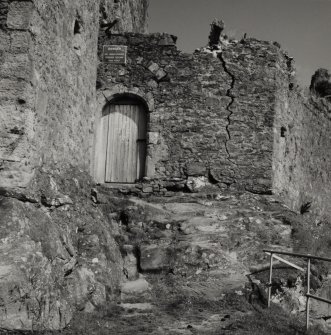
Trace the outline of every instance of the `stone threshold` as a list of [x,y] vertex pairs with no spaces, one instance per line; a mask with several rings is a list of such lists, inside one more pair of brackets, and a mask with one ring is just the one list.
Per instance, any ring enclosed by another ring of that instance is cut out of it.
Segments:
[[100,183],[100,186],[112,189],[126,188],[129,189],[138,185],[140,184],[138,183]]

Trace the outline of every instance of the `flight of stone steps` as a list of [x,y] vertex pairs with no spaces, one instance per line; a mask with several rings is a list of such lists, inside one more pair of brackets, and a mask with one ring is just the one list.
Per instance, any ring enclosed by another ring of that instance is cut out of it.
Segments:
[[[172,197],[153,197],[146,199],[135,197],[126,197],[120,200],[114,195],[108,194],[108,201],[117,212],[113,222],[117,231],[117,239],[120,243],[124,260],[124,279],[120,289],[120,305],[125,312],[121,314],[132,319],[137,315],[152,318],[164,309],[181,300],[185,306],[186,316],[178,315],[171,320],[177,325],[169,328],[162,320],[160,327],[167,333],[171,329],[175,334],[188,333],[187,328],[190,318],[196,311],[195,305],[203,301],[207,305],[219,304],[230,294],[236,294],[240,300],[249,285],[248,274],[268,261],[267,256],[262,252],[262,248],[275,248],[292,251],[291,229],[285,216],[295,215],[270,196],[230,192],[226,194],[205,195],[189,194],[182,194]],[[198,329],[204,321],[205,329],[212,329],[216,324],[226,326],[230,318],[225,316],[238,314],[238,308],[231,309],[225,307],[216,313],[210,312],[192,326]],[[180,330],[183,325],[185,331]]]

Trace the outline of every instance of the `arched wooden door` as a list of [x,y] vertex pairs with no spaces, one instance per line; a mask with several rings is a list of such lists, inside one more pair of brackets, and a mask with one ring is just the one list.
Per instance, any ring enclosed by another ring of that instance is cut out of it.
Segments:
[[102,120],[103,126],[104,141],[107,143],[103,146],[106,150],[105,157],[105,183],[133,183],[143,177],[145,173],[146,149],[146,128],[147,124],[145,108],[139,104],[122,102],[124,103],[109,104],[104,111]]

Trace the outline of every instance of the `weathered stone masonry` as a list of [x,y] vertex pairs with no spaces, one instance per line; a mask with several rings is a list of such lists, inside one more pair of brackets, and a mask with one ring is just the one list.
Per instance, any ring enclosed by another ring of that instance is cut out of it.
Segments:
[[[105,105],[122,94],[142,100],[149,116],[146,184],[135,186],[146,193],[182,189],[195,177],[226,187],[230,186],[255,192],[277,192],[294,210],[311,201],[314,212],[330,219],[330,152],[330,106],[325,99],[306,99],[294,90],[288,58],[276,45],[252,39],[222,43],[217,50],[203,49],[191,55],[176,50],[175,37],[164,34],[142,35],[146,30],[146,0],[101,1],[37,0],[0,0],[0,271],[0,327],[12,329],[57,329],[65,327],[77,310],[89,312],[109,301],[115,301],[123,274],[123,257],[114,238],[113,214],[104,205],[104,214],[92,201],[97,202],[95,196],[91,197],[92,182],[88,173],[94,174],[96,130]],[[114,27],[110,39],[101,32],[98,55],[102,61],[102,44],[128,45],[128,62],[126,66],[100,63],[98,71],[97,43],[100,19],[112,22],[118,16],[120,21]],[[136,32],[129,34],[121,34],[126,31]],[[96,83],[100,88],[96,95]]]
[[32,179],[35,167],[70,161],[83,168],[88,167],[89,159],[86,154],[89,150],[90,142],[88,136],[92,120],[89,114],[94,105],[95,93],[94,83],[96,76],[96,41],[98,33],[99,7],[97,2],[87,0],[79,4],[72,2],[65,4],[60,1],[49,3],[37,1],[9,1],[7,20],[0,31],[2,52],[1,81],[1,131],[5,140],[2,145],[1,152],[2,167],[1,186],[24,187]]
[[[113,238],[113,231],[102,212],[94,206],[90,196],[93,185],[89,177],[89,169],[92,147],[94,112],[96,105],[97,42],[99,27],[99,1],[89,0],[52,0],[10,1],[0,0],[0,302],[0,329],[60,329],[67,325],[76,310],[92,311],[95,307],[105,304],[106,300],[112,300],[122,279],[122,257],[117,244]],[[118,31],[131,30],[144,32],[146,25],[146,0],[123,1],[114,11],[109,10],[114,4],[112,0],[102,1],[107,7],[107,20],[113,20],[115,14],[120,16]],[[135,9],[141,17],[133,22]]]
[[310,203],[310,210],[318,221],[329,221],[331,217],[331,130],[330,103],[325,99],[307,95],[297,90],[288,90],[288,79],[284,77],[279,82],[280,86],[278,102],[276,107],[273,176],[273,188],[275,193],[280,195],[283,201],[292,209],[299,211],[303,205]]
[[[59,165],[70,163],[87,171],[89,170],[92,146],[93,112],[96,108],[95,104],[97,57],[97,45],[100,16],[100,1],[83,0],[79,1],[45,1],[41,0],[21,1],[0,0],[0,109],[0,135],[1,139],[0,150],[0,187],[26,187],[33,178],[35,169],[41,166]],[[113,21],[116,16],[120,19],[115,29],[120,32],[127,31],[144,32],[146,28],[147,4],[146,0],[137,0],[123,1],[115,5],[113,1],[103,0],[105,21]]]
[[97,79],[102,86],[99,92],[99,113],[104,104],[117,94],[130,92],[138,95],[154,106],[150,114],[148,136],[147,177],[158,181],[170,188],[176,185],[182,185],[192,176],[203,176],[214,182],[256,192],[267,192],[271,191],[272,179],[273,124],[277,88],[276,83],[281,61],[285,56],[279,48],[271,43],[250,39],[239,42],[231,42],[221,46],[222,52],[203,49],[191,55],[178,51],[175,45],[175,37],[164,34],[155,34],[147,35],[135,34],[113,35],[109,38],[101,33],[99,40],[99,56],[102,60],[102,45],[128,45],[128,61],[126,65],[100,63]]

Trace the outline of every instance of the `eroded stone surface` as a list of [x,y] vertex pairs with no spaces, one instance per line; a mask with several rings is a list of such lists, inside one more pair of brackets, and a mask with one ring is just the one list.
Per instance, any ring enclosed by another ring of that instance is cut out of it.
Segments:
[[158,271],[168,269],[170,268],[171,261],[172,255],[172,250],[165,247],[161,245],[157,245],[151,244],[153,245],[140,245],[140,267],[142,271]]
[[[200,334],[213,334],[222,330],[235,334],[238,329],[232,329],[231,325],[245,318],[253,317],[254,309],[251,304],[260,304],[261,300],[252,287],[246,275],[268,263],[268,257],[262,253],[262,248],[278,248],[291,251],[293,247],[290,224],[297,215],[284,207],[274,197],[232,192],[228,193],[179,195],[167,198],[156,197],[145,200],[133,197],[118,199],[108,190],[108,204],[99,204],[104,211],[109,206],[117,210],[121,219],[118,235],[131,249],[135,246],[139,249],[138,256],[139,271],[144,271],[144,276],[136,280],[129,280],[121,285],[121,296],[123,303],[116,308],[123,308],[114,312],[114,306],[110,305],[105,317],[93,314],[100,326],[95,325],[91,332],[101,328],[122,334],[129,334],[137,331],[148,332],[152,334],[189,334],[196,332]],[[260,291],[266,298],[266,291],[261,285]],[[142,264],[146,264],[150,267],[143,269]],[[268,276],[267,266],[264,273]],[[172,254],[170,259],[164,256]],[[105,192],[102,187],[99,192]]]
[[[30,189],[31,194],[28,198],[7,191],[0,198],[0,285],[1,309],[0,327],[8,329],[61,329],[67,325],[77,310],[90,312],[110,299],[115,299],[122,276],[122,257],[104,217],[89,198],[91,181],[83,173],[73,169],[68,169],[64,177],[53,171],[41,171]],[[41,199],[56,199],[46,203]]]
[[275,123],[275,139],[273,159],[273,187],[276,193],[282,196],[282,200],[292,208],[298,211],[309,202],[311,205],[309,211],[313,214],[311,220],[330,221],[331,215],[330,201],[331,177],[331,142],[329,130],[331,126],[331,119],[330,115],[331,105],[327,100],[314,97],[308,99],[294,90],[287,94],[288,80],[281,81],[280,99],[277,105]]

